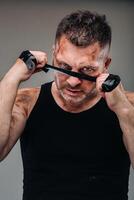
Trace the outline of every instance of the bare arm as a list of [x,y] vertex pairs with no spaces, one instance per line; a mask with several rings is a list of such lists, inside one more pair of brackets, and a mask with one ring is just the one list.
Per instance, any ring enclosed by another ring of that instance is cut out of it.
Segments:
[[116,114],[119,120],[120,126],[122,130],[123,134],[123,138],[124,144],[126,148],[127,152],[128,151],[132,166],[134,169],[134,102],[132,99],[132,94],[134,97],[134,92],[133,94],[131,93],[126,95],[126,94],[123,90],[121,85],[119,85],[112,93],[110,97],[110,94],[107,94],[107,100],[111,108]]
[[[29,71],[26,66],[24,62],[20,59],[17,59],[16,63],[11,68],[0,82],[0,135],[0,160],[4,160],[3,159],[8,153],[12,148],[20,136],[25,126],[27,118],[29,114],[31,106],[31,101],[27,101],[30,96],[25,94],[24,95],[24,91],[18,92],[18,88],[21,82],[26,80],[30,78],[32,74],[36,71]],[[38,64],[36,69],[39,71],[39,68],[43,67],[46,62],[46,56],[47,55],[42,52],[31,52],[35,55]]]
[[[134,169],[134,103],[132,100],[132,94],[127,94],[127,97],[126,95],[120,88],[120,86],[118,86],[116,90],[115,90],[110,98],[111,98],[111,106],[110,103],[109,101],[109,105],[110,105],[112,110],[115,112],[119,120],[120,126],[122,130],[123,134],[123,139],[125,146],[127,150],[128,151],[132,166]],[[116,101],[113,101],[113,97],[114,99]],[[134,96],[134,93],[133,94]]]
[[110,92],[103,93],[101,90],[101,86],[104,81],[107,77],[109,75],[105,74],[102,74],[97,80],[97,88],[100,93],[105,99],[107,103],[107,104],[112,111],[115,112],[119,120],[120,126],[122,130],[123,134],[123,140],[127,151],[128,151],[132,166],[133,166],[134,169],[134,93],[124,91],[124,89],[121,83],[113,90]]
[[[1,106],[0,113],[0,156],[2,160],[2,158],[3,152],[9,140],[11,131],[11,126],[13,126],[15,120],[15,116],[13,116],[12,112],[15,100],[17,93],[18,88],[21,81],[21,79],[17,75],[16,73],[16,77],[13,77],[15,69],[19,63],[17,61],[16,66],[13,66],[1,81],[0,84],[0,108]],[[23,112],[21,112],[20,115],[18,115],[19,118],[23,118],[23,122],[20,128],[20,131],[24,126],[25,122]],[[17,126],[16,129],[18,129]],[[16,134],[18,134],[17,132]]]
[[33,107],[35,104],[39,94],[40,90],[40,88],[24,88],[26,89],[22,89],[18,90],[17,94],[13,108],[11,116],[10,130],[9,133],[5,146],[3,149],[3,151],[1,153],[1,160],[3,160],[7,155],[10,151],[17,141],[18,139],[21,135],[25,126],[27,119],[31,112]]
[[119,117],[120,124],[123,131],[123,137],[124,143],[129,154],[131,161],[131,163],[134,170],[134,91],[133,93],[131,92],[126,92],[126,96],[130,103],[131,104],[127,104],[127,106],[121,111],[123,112],[119,112],[118,119]]

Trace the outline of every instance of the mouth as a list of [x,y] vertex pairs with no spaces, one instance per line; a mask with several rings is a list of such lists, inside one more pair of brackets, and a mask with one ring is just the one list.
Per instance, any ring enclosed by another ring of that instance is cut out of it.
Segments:
[[66,88],[65,91],[67,95],[75,97],[80,95],[81,94],[81,90],[77,89],[74,89]]

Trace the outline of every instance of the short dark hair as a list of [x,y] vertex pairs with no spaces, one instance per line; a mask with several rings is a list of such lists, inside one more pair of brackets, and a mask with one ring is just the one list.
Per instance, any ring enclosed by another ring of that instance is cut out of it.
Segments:
[[76,46],[82,47],[86,47],[96,42],[99,42],[100,46],[103,47],[107,44],[109,44],[110,47],[111,41],[111,28],[107,22],[106,20],[106,16],[104,15],[99,15],[99,14],[95,12],[91,12],[87,10],[81,11],[83,10],[79,10],[79,11],[74,12],[64,17],[59,24],[57,28],[55,40],[56,43],[61,37],[61,36],[65,35],[68,40],[73,44]]

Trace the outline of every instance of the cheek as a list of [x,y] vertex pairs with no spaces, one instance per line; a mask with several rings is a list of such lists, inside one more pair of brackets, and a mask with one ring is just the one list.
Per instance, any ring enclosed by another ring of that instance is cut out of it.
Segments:
[[104,72],[106,68],[105,69],[104,63],[100,63],[100,66],[98,70],[98,73],[103,73]]
[[59,84],[62,85],[60,84],[65,84],[65,82],[67,78],[67,76],[63,74],[59,73],[55,73],[55,79],[59,86]]
[[56,75],[55,75],[57,78],[58,79],[61,81],[62,81],[66,80],[66,76],[65,75],[60,73],[56,73]]
[[86,81],[86,83],[82,85],[83,91],[85,91],[85,93],[89,93],[90,91],[96,87],[96,83],[92,82]]

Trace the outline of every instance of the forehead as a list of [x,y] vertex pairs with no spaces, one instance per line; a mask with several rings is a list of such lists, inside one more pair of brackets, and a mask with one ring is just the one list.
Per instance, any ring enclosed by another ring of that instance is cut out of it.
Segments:
[[105,48],[102,49],[97,41],[96,43],[95,43],[86,47],[78,47],[74,45],[64,36],[62,36],[60,40],[56,44],[55,51],[57,59],[60,60],[64,59],[65,62],[70,63],[72,61],[77,63],[84,62],[88,62],[99,61],[97,60],[103,59],[107,51],[107,49]]

